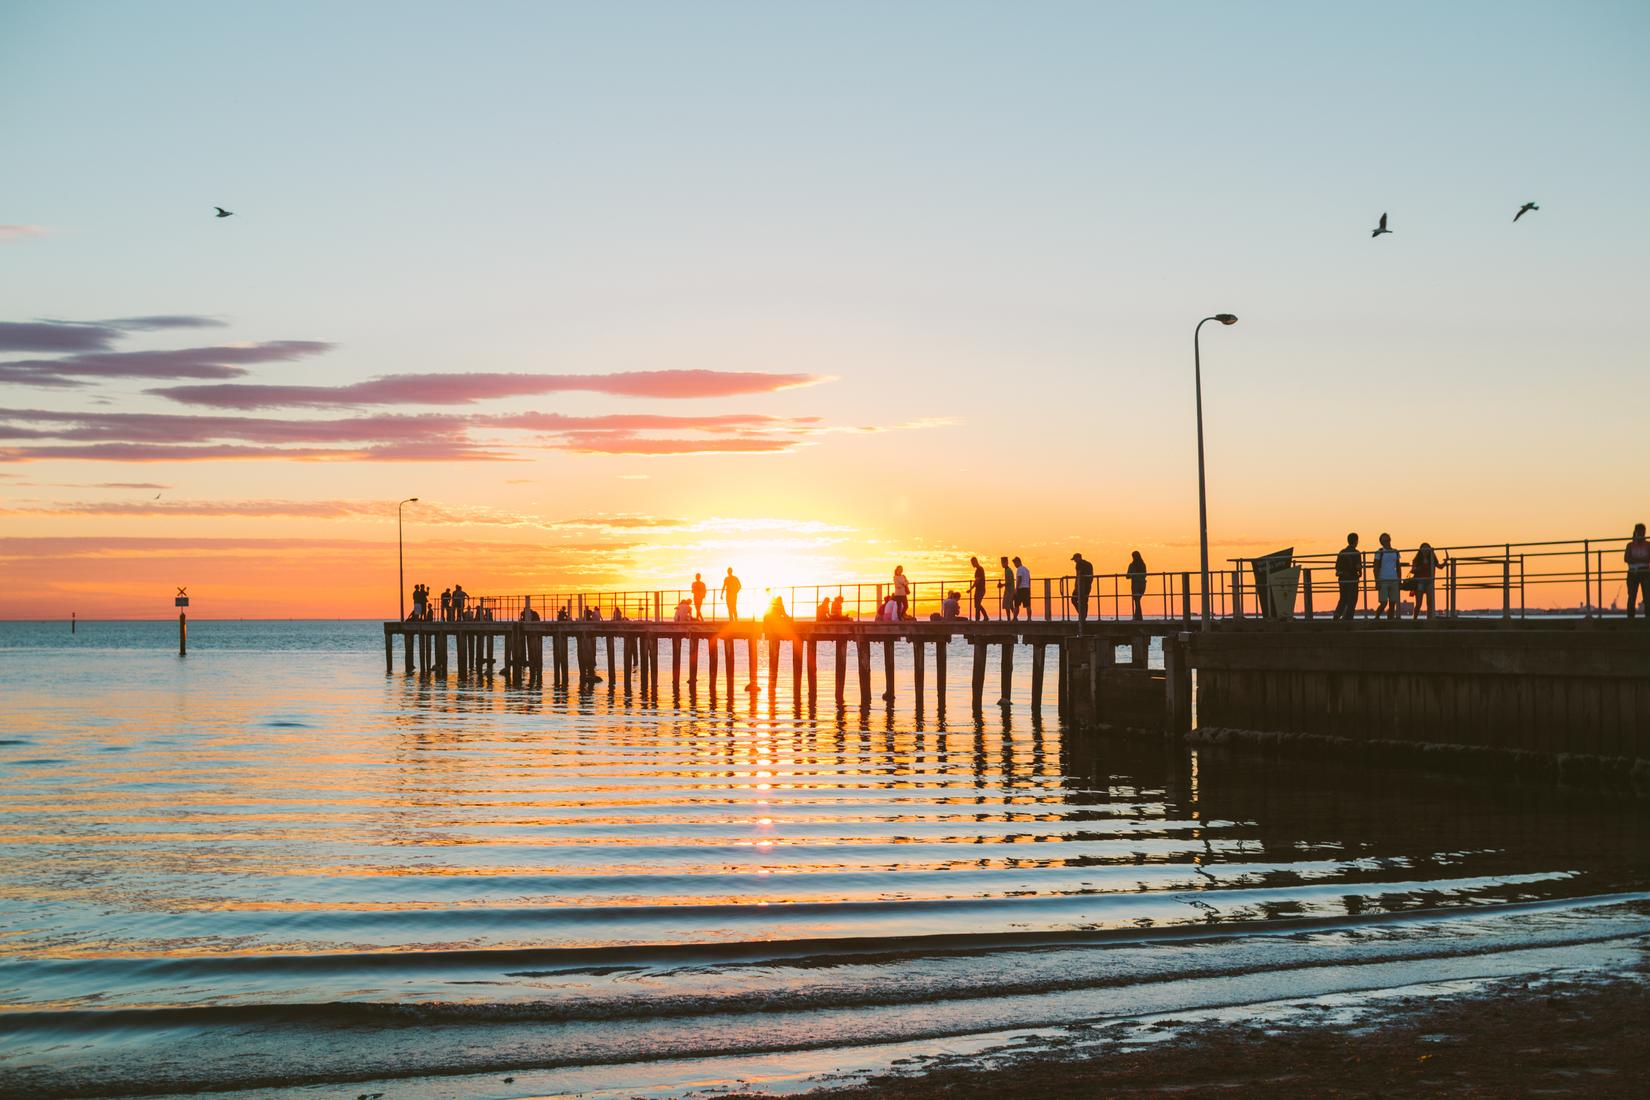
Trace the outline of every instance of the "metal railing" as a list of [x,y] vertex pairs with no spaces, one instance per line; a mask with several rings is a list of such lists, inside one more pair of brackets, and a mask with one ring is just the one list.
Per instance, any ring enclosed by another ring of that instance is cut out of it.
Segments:
[[[1526,618],[1532,615],[1624,616],[1618,600],[1626,582],[1622,554],[1629,537],[1434,547],[1440,566],[1432,585],[1436,616]],[[1335,552],[1291,553],[1283,576],[1270,572],[1264,599],[1258,590],[1253,558],[1230,559],[1210,577],[1211,616],[1225,620],[1271,616],[1310,619],[1331,617],[1340,595]],[[528,603],[541,619],[586,618],[668,621],[682,613],[709,622],[728,622],[730,609],[721,588],[709,587],[697,614],[690,588],[605,590],[564,589],[525,594],[468,597],[466,618],[478,609],[498,620],[519,618]],[[1196,621],[1201,615],[1202,594],[1199,573],[1187,570],[1094,574],[1083,609],[1091,621]],[[741,621],[762,619],[779,599],[787,616],[808,621],[838,616],[849,621],[873,621],[896,588],[892,580],[740,589],[736,604]],[[927,620],[947,614],[947,598],[955,592],[959,621],[975,619],[972,579],[963,577],[909,581],[903,619]],[[1033,621],[1071,621],[1079,619],[1076,576],[1033,578],[1029,616]],[[1366,618],[1378,603],[1372,550],[1361,549],[1356,614]],[[1009,619],[1001,578],[989,576],[982,604],[987,620]],[[1414,616],[1414,591],[1400,591],[1399,615]],[[1406,579],[1417,549],[1398,548]],[[1285,583],[1298,570],[1292,592]]]

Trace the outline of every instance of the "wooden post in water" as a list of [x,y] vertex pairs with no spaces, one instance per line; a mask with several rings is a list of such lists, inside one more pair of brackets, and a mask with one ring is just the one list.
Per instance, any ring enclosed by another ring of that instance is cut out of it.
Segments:
[[794,634],[789,638],[792,676],[792,691],[793,703],[800,705],[802,698],[803,641]]
[[973,641],[972,694],[972,706],[976,715],[983,709],[983,689],[986,667],[986,642],[977,636]]
[[859,702],[862,709],[868,708],[871,702],[870,647],[869,639],[862,634],[855,639],[856,655],[859,689]]
[[726,691],[729,703],[733,702],[735,690],[735,638],[730,634],[723,637],[725,665]]
[[615,638],[612,633],[604,634],[607,675],[607,680],[610,692],[617,688],[617,680],[615,656]]
[[807,669],[808,703],[810,707],[816,706],[817,700],[817,658],[818,642],[811,636],[806,643],[806,651],[805,656]]
[[1000,692],[999,705],[1007,706],[1012,704],[1012,686],[1013,668],[1015,656],[1015,639],[1011,636],[1004,640],[1000,648]]
[[882,697],[885,702],[892,706],[895,701],[895,663],[897,639],[893,637],[888,637],[882,641],[885,691]]
[[936,715],[943,720],[945,711],[946,693],[946,674],[949,638],[936,641],[935,663],[936,681]]
[[776,691],[779,662],[779,649],[780,643],[777,636],[770,636],[767,640],[768,682],[768,694],[771,700]]
[[[698,663],[698,651],[699,639],[697,635],[690,633],[686,638],[688,661],[687,687],[690,700],[695,698],[697,691]],[[714,652],[714,644],[710,647]]]
[[179,617],[179,657],[187,656],[187,629],[186,612],[180,612]]
[[403,627],[404,658],[403,665],[405,674],[410,675],[414,673],[415,669],[414,647],[415,641],[414,635],[406,632]]
[[1033,642],[1032,650],[1031,710],[1035,713],[1040,711],[1045,675],[1046,644],[1042,642]]
[[384,628],[384,644],[386,659],[386,675],[393,675],[394,645],[393,634],[387,624]]
[[575,636],[575,653],[579,676],[579,688],[581,692],[589,685],[589,665],[587,661],[586,649],[588,638],[587,634],[581,633]]
[[713,635],[706,639],[707,643],[708,692],[713,706],[718,693],[718,639]]
[[628,698],[632,693],[633,640],[631,636],[620,636],[621,658],[621,663],[623,667],[623,686],[624,694]]
[[484,669],[489,678],[493,675],[495,663],[495,656],[494,645],[495,637],[490,628],[484,638]]
[[1070,704],[1070,644],[1063,641],[1058,643],[1056,656],[1059,679],[1057,690],[1057,712],[1062,719],[1068,717]]
[[1191,732],[1191,674],[1186,662],[1186,644],[1181,637],[1165,636],[1163,640],[1165,679],[1165,724],[1167,732],[1176,734]]
[[917,635],[912,637],[913,651],[914,699],[916,712],[920,715],[924,707],[926,641]]
[[647,653],[650,665],[650,676],[651,698],[656,701],[660,694],[660,639],[650,635],[647,645]]
[[835,701],[839,708],[845,704],[846,656],[846,643],[843,639],[839,638],[834,640],[835,667],[834,671],[835,687]]
[[747,637],[747,647],[748,675],[747,692],[754,694],[758,691],[757,678],[758,671],[757,652],[757,639],[754,629]]
[[673,635],[670,640],[671,648],[672,698],[680,697],[680,663],[682,643],[683,639],[679,636]]

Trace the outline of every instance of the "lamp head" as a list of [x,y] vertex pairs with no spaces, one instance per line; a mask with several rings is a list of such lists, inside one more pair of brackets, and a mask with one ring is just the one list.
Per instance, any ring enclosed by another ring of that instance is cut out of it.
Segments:
[[1238,319],[1235,315],[1222,313],[1224,314],[1215,315],[1214,319],[1224,325],[1230,326],[1236,323]]
[[419,498],[413,497],[415,498],[409,498],[407,502],[418,502]]

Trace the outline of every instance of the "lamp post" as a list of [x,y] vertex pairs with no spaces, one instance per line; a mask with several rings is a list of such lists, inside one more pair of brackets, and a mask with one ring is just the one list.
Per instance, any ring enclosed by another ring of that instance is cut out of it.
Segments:
[[400,608],[400,619],[403,623],[406,619],[404,602],[405,598],[404,579],[404,554],[402,532],[402,513],[405,503],[418,502],[418,497],[402,500],[398,505],[398,600]]
[[1204,318],[1194,328],[1194,373],[1196,396],[1196,411],[1201,579],[1201,622],[1206,629],[1211,621],[1210,592],[1210,574],[1207,525],[1205,468],[1201,392],[1201,373],[1199,340],[1201,327],[1211,319],[1229,327],[1239,319],[1235,315],[1223,313]]

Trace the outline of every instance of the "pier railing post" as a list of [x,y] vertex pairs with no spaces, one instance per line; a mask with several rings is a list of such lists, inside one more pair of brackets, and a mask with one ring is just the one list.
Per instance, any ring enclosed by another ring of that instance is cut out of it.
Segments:
[[1301,571],[1301,581],[1303,588],[1304,605],[1303,603],[1304,617],[1308,622],[1314,619],[1314,608],[1312,584],[1312,571],[1309,567]]
[[[1052,620],[1052,598],[1051,593],[1052,583],[1051,579],[1045,577],[1043,580],[1043,616],[1045,620]],[[1064,611],[1061,616],[1064,617]]]
[[1510,544],[1504,548],[1503,574],[1503,620],[1511,620],[1511,565]]
[[1190,572],[1183,572],[1180,574],[1181,580],[1181,591],[1182,603],[1181,618],[1184,623],[1191,623],[1191,601]]

